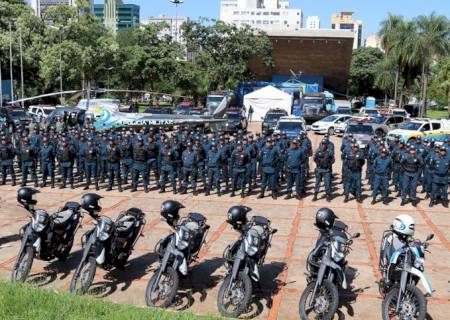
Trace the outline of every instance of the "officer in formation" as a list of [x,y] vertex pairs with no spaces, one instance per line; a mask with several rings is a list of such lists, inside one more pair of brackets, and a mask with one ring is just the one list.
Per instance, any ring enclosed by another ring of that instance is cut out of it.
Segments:
[[[267,190],[275,200],[281,191],[285,191],[286,199],[304,197],[310,173],[310,159],[315,165],[315,183],[313,200],[317,200],[323,182],[327,201],[331,201],[333,174],[336,149],[329,136],[324,137],[315,152],[306,132],[294,139],[289,139],[283,134],[258,133],[254,136],[240,131],[231,136],[219,132],[206,135],[201,129],[193,130],[187,127],[181,127],[169,134],[162,129],[114,129],[100,133],[88,126],[73,128],[62,125],[40,128],[38,122],[13,132],[3,126],[0,147],[2,184],[16,184],[16,176],[20,173],[22,186],[30,182],[38,185],[38,176],[43,188],[49,183],[52,188],[59,182],[59,186],[75,188],[75,177],[84,189],[105,187],[108,191],[116,188],[121,192],[128,187],[135,193],[141,184],[146,193],[155,186],[163,194],[168,186],[173,194],[191,192],[195,195],[202,191],[209,196],[215,189],[219,197],[228,192],[233,197],[239,192],[241,197],[249,196],[254,191],[260,191],[258,198],[264,198]],[[390,183],[404,205],[410,201],[413,205],[417,204],[417,187],[421,186],[432,207],[440,202],[448,207],[448,196],[450,140],[440,143],[413,138],[407,145],[398,137],[388,142],[374,137],[363,151],[350,134],[344,138],[341,147],[343,196],[345,202],[349,201],[352,193],[357,201],[362,202],[362,174],[365,169],[374,204],[380,194],[383,204],[388,204]],[[104,178],[106,186],[101,185]]]

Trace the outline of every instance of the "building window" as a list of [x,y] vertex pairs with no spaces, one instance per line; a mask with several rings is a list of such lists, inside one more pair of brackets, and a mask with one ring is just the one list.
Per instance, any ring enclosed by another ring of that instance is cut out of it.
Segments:
[[261,15],[261,12],[257,12],[256,15]]
[[336,26],[334,25],[336,24],[332,24],[332,29],[335,29]]
[[269,12],[263,12],[263,15],[269,15]]
[[269,23],[269,21],[265,20],[263,22],[264,25],[268,25]]
[[260,25],[261,24],[261,20],[257,20],[256,23],[256,24]]
[[278,16],[281,14],[278,12],[271,12],[271,15]]

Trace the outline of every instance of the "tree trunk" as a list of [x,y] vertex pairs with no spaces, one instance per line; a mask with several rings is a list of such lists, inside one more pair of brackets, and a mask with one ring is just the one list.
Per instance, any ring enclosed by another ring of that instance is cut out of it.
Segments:
[[450,83],[446,88],[446,93],[448,100],[447,106],[448,110],[448,117],[450,120]]
[[395,78],[394,99],[396,103],[397,101],[398,90],[399,76],[399,68],[397,68]]
[[422,104],[421,109],[422,107],[422,117],[426,117],[427,111],[427,104],[428,84],[428,74],[429,68],[428,64],[424,64],[423,71],[423,87]]

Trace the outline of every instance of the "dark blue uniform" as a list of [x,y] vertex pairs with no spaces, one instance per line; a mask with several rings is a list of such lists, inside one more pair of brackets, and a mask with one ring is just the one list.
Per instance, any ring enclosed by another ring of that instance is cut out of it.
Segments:
[[391,156],[387,155],[383,156],[383,154],[375,158],[373,167],[374,181],[374,186],[372,194],[373,199],[372,203],[374,204],[376,200],[376,196],[380,193],[382,194],[384,204],[387,204],[388,196],[389,192],[388,187],[389,189],[389,178],[393,168],[393,161]]
[[259,158],[261,169],[262,176],[261,183],[261,193],[260,198],[264,197],[264,193],[268,185],[272,191],[272,197],[276,198],[277,194],[276,185],[276,170],[277,164],[279,160],[279,155],[278,150],[271,146],[270,147],[266,146],[261,149],[260,153]]
[[2,177],[2,185],[6,185],[7,174],[8,170],[11,177],[13,186],[15,186],[16,182],[16,178],[14,168],[13,166],[14,158],[16,154],[15,149],[13,145],[4,141],[0,146],[1,165]]
[[113,142],[107,147],[108,159],[108,186],[107,191],[111,191],[114,184],[114,180],[116,179],[118,187],[118,191],[122,193],[122,183],[120,167],[120,150],[118,146]]
[[361,182],[362,176],[361,178],[362,169],[365,163],[365,157],[363,152],[358,149],[352,149],[351,152],[345,153],[344,164],[343,162],[344,170],[344,189],[345,201],[348,201],[348,197],[352,191],[357,199],[360,203],[362,194]]
[[413,205],[417,205],[417,196],[416,198],[417,186],[419,181],[421,169],[423,165],[423,161],[421,157],[416,154],[408,154],[403,155],[401,162],[403,169],[403,175],[401,195],[402,199],[402,205],[405,205],[408,197],[412,201]]
[[208,183],[206,189],[206,195],[209,195],[213,185],[216,187],[218,195],[221,196],[221,191],[220,182],[221,180],[220,167],[223,161],[222,157],[222,153],[215,148],[209,150],[207,154],[206,162],[208,173]]
[[176,169],[175,165],[179,158],[178,152],[169,146],[164,146],[159,153],[159,161],[161,170],[160,177],[160,192],[165,192],[165,188],[168,176],[170,176],[170,180],[173,190],[174,195],[177,193],[176,182]]
[[149,157],[148,152],[142,140],[138,141],[133,150],[133,165],[132,184],[132,188],[131,192],[135,192],[137,189],[140,174],[143,178],[144,190],[146,192],[148,192],[149,177],[148,174],[148,163]]
[[85,165],[86,183],[85,190],[89,189],[91,182],[92,177],[94,178],[95,184],[97,190],[99,189],[98,182],[99,182],[97,166],[99,159],[99,151],[97,147],[93,144],[85,146],[87,148],[83,148],[82,155]]
[[22,186],[26,186],[28,174],[30,171],[32,180],[37,188],[37,177],[36,173],[37,159],[37,150],[26,141],[20,148],[20,155],[22,163],[21,162],[22,176]]
[[292,189],[295,182],[297,198],[301,196],[303,187],[303,181],[302,167],[302,163],[306,161],[307,158],[304,149],[297,146],[287,149],[286,153],[285,164],[285,170],[287,177],[287,191],[288,193],[287,198],[291,198]]
[[324,182],[324,186],[328,201],[331,201],[332,189],[331,181],[332,167],[335,161],[334,155],[326,149],[319,149],[314,156],[314,160],[316,164],[316,168],[315,172],[316,178],[315,187],[315,191],[313,200],[317,200],[317,196],[320,190],[320,186],[322,179]]
[[448,189],[449,183],[450,161],[450,157],[447,155],[438,155],[433,158],[432,162],[433,170],[432,188],[431,195],[431,206],[437,201],[438,197],[440,197],[445,207],[448,207]]
[[73,168],[74,161],[76,153],[72,145],[67,143],[58,147],[57,154],[57,159],[58,157],[61,172],[61,176],[62,184],[61,188],[66,188],[66,182],[68,179],[72,189],[74,189]]
[[241,189],[241,197],[244,197],[247,180],[247,167],[249,163],[249,157],[247,153],[242,148],[242,143],[239,148],[236,148],[233,152],[231,156],[232,180],[232,192],[231,196],[234,196],[238,186],[238,184]]
[[121,162],[123,183],[128,185],[128,178],[130,175],[132,171],[133,163],[133,146],[131,140],[126,138],[119,144],[121,155]]
[[183,189],[181,194],[186,194],[189,183],[190,181],[194,194],[196,194],[196,184],[198,165],[198,155],[196,151],[192,149],[191,150],[187,149],[182,154],[182,165],[183,185]]
[[47,183],[47,177],[50,176],[51,183],[51,187],[54,188],[55,186],[55,160],[56,156],[54,148],[51,144],[45,143],[40,147],[39,154],[40,163],[42,174],[42,183],[43,181],[42,187],[45,187]]

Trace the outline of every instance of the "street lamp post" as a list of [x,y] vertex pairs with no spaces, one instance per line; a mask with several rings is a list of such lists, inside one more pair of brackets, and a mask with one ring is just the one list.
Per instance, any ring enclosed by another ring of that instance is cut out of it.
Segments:
[[170,2],[174,3],[176,8],[175,27],[175,41],[178,42],[178,5],[182,4],[185,1],[181,0],[170,0]]
[[23,30],[19,29],[19,37],[20,55],[21,73],[21,92],[22,108],[24,108],[24,100],[23,102],[24,96],[24,82],[23,63],[23,46],[22,31]]
[[50,28],[54,29],[59,31],[59,43],[60,47],[59,54],[59,69],[60,77],[59,75],[60,89],[60,99],[62,104],[63,98],[63,79],[62,75],[63,71],[62,72],[63,67],[62,54],[62,33],[63,31],[68,29],[67,25],[66,27],[58,26],[60,27],[50,26]]
[[9,41],[10,49],[9,47],[10,59],[10,74],[11,92],[11,101],[14,101],[14,94],[13,75],[13,65],[12,46],[12,26],[10,21],[9,24]]
[[108,72],[108,86],[107,88],[109,92],[110,89],[110,71],[114,69],[114,67],[110,67],[106,69]]

